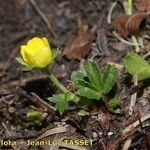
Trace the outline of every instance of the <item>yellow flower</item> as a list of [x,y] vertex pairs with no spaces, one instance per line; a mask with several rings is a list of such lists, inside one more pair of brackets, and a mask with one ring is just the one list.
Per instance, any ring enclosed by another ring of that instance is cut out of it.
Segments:
[[35,67],[39,68],[43,68],[47,66],[51,63],[52,59],[52,52],[48,41],[46,37],[41,38],[37,37],[35,37],[33,38],[27,42],[27,45],[22,45],[21,48],[21,55],[23,59],[27,64],[32,66]]

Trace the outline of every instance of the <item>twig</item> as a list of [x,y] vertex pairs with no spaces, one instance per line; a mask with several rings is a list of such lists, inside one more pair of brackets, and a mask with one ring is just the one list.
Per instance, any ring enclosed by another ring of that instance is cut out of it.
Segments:
[[48,130],[37,138],[36,140],[40,140],[46,137],[56,134],[64,133],[69,131],[68,126],[69,125],[65,125],[65,126],[58,127]]
[[122,150],[128,150],[132,142],[132,141],[131,137],[130,139],[126,140],[123,146]]
[[126,40],[119,36],[119,34],[115,31],[112,32],[115,37],[122,42],[126,44],[134,46],[138,45],[141,46],[139,45],[141,44],[137,43],[130,42]]
[[112,65],[114,65],[118,70],[122,70],[124,66],[118,63],[112,62],[107,62],[107,64]]
[[[138,120],[128,126],[122,131],[123,135],[125,135],[131,131],[135,128],[140,124],[139,119]],[[150,119],[150,114],[145,115],[144,117],[140,118],[141,122],[143,122],[149,119]]]
[[[129,115],[131,116],[133,112],[133,109],[136,102],[137,96],[137,92],[135,93],[131,96],[131,99],[129,109]],[[137,86],[138,84],[137,75],[134,79],[134,86]]]
[[34,98],[38,100],[37,101],[41,104],[46,107],[48,112],[54,114],[54,113],[56,110],[56,108],[52,106],[45,101],[40,98],[37,94],[32,92],[33,93],[31,93]]
[[26,97],[32,101],[35,105],[37,105],[42,108],[47,112],[52,115],[54,115],[56,110],[54,107],[50,106],[50,104],[49,104],[41,99],[41,98],[34,93],[31,93],[32,95],[29,94],[25,91],[21,89],[18,89],[17,93],[22,95]]
[[114,9],[117,4],[117,2],[114,2],[111,6],[108,13],[107,20],[108,24],[111,24],[111,19],[112,13]]
[[150,52],[146,53],[143,57],[144,58],[146,58],[150,56]]
[[37,5],[35,1],[36,0],[29,0],[29,1],[31,4],[35,9],[39,15],[45,23],[46,24],[48,29],[52,35],[56,38],[57,36],[53,29],[52,28],[52,27],[48,19],[45,15],[40,9]]
[[[135,45],[135,50],[137,53],[140,52],[140,48],[138,44],[139,43],[136,37],[134,36],[131,37],[133,42],[134,43],[138,45]],[[142,46],[141,43],[140,45]]]

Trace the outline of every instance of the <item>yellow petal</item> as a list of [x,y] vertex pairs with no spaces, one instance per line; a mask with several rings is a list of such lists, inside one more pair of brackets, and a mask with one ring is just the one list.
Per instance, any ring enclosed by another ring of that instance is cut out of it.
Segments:
[[36,51],[44,47],[45,47],[45,46],[42,39],[37,37],[36,37],[32,38],[32,39],[28,41],[27,45],[28,49],[30,52],[31,53],[33,54],[37,52]]
[[22,45],[24,46],[21,46],[21,55],[24,61],[30,65],[34,65],[33,55],[30,53],[29,54],[29,50],[27,46],[26,45]]
[[47,47],[46,47],[42,49],[35,55],[34,60],[34,62],[36,67],[43,68],[50,64],[52,56],[51,49],[50,49]]
[[22,46],[21,47],[21,55],[24,61],[28,63],[28,60],[26,54],[27,47],[28,46],[24,45]]
[[45,45],[46,46],[50,48],[50,46],[47,38],[45,37],[42,38],[42,39]]
[[21,46],[21,55],[24,61],[28,63],[28,64],[39,68],[43,68],[50,64],[50,63],[52,60],[52,53],[50,48],[49,43],[46,37],[42,38],[34,37],[34,38],[28,41],[26,45]]

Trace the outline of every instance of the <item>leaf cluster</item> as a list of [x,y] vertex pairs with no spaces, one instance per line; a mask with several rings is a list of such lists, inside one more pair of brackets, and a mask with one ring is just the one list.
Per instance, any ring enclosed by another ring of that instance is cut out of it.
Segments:
[[84,66],[83,70],[79,72],[72,76],[72,80],[74,83],[77,89],[78,90],[74,93],[80,96],[85,97],[89,99],[94,99],[98,100],[102,98],[103,95],[109,93],[114,85],[118,78],[118,73],[117,69],[113,66],[107,65],[103,72],[101,72],[97,63],[93,61],[88,61]]

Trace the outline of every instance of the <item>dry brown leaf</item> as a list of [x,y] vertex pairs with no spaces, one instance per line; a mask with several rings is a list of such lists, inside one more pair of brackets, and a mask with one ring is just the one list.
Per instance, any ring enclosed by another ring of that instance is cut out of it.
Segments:
[[126,37],[129,35],[134,35],[139,33],[140,26],[142,21],[146,18],[147,14],[148,13],[142,12],[138,12],[140,13],[136,13],[132,15],[128,15],[116,17],[113,22],[114,27],[115,29],[121,36]]
[[136,13],[131,16],[130,17],[127,21],[125,25],[126,32],[127,30],[129,33],[130,35],[130,33],[133,34],[137,34],[139,31],[141,22],[146,18],[147,14],[144,12],[139,12],[141,13]]
[[150,0],[136,0],[135,2],[135,6],[137,10],[142,12],[146,12],[150,11]]
[[126,16],[119,16],[114,19],[113,24],[114,28],[121,36],[126,37],[127,37],[129,33],[126,31],[125,26],[125,25],[127,21],[130,17],[131,16],[124,15]]
[[67,129],[68,125],[64,126],[58,127],[48,130],[37,138],[37,140],[43,139],[44,138],[55,134],[64,133],[68,131],[68,127]]
[[64,50],[63,54],[67,56],[68,59],[77,59],[82,58],[88,55],[90,51],[91,45],[94,39],[94,35],[92,33],[88,33],[82,32],[84,33],[81,33],[72,39],[66,46]]

